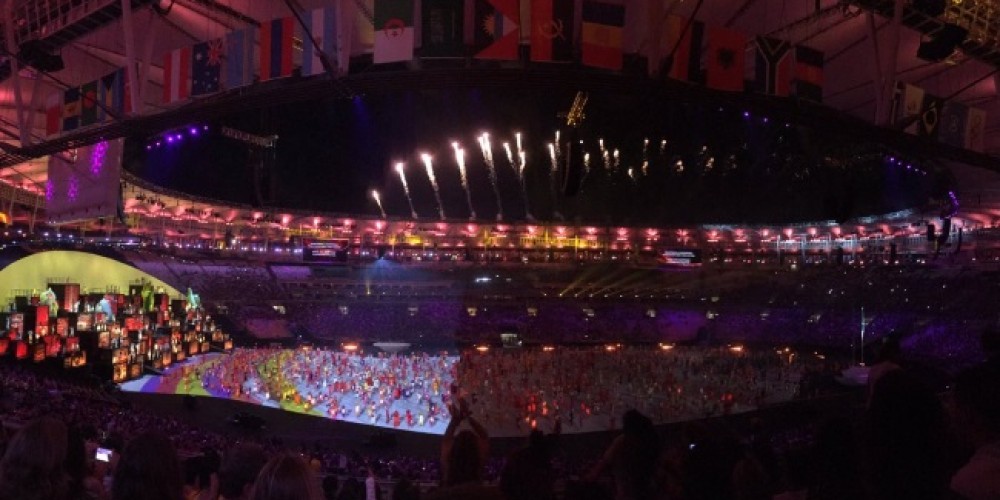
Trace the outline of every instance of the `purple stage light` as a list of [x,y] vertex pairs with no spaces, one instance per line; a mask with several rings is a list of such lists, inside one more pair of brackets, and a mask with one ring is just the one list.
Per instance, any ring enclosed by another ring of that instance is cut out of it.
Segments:
[[174,141],[174,140],[173,136],[168,136],[167,141],[169,143],[173,143]]
[[193,135],[197,135],[198,133],[198,132],[197,128],[191,128],[190,130],[190,134]]
[[746,111],[743,112],[743,116],[744,118],[748,118],[750,117],[750,113]]

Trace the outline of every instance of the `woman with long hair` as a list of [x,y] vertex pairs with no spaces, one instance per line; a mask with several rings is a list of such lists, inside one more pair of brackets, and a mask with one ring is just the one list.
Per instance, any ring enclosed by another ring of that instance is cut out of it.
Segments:
[[0,499],[35,500],[61,500],[66,498],[68,493],[69,477],[65,470],[68,444],[68,430],[63,422],[52,418],[41,418],[31,422],[18,432],[10,442],[0,463]]
[[313,471],[303,459],[297,456],[288,454],[283,454],[275,457],[266,463],[258,475],[252,490],[251,500],[323,500],[324,498],[318,478]]
[[183,482],[179,460],[174,447],[168,438],[156,432],[146,432],[135,437],[126,445],[115,469],[111,490],[111,500],[183,500]]

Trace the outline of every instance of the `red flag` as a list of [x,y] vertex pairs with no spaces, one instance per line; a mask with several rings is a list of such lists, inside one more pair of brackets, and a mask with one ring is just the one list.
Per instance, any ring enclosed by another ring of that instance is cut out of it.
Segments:
[[51,136],[59,132],[62,124],[62,115],[63,105],[61,92],[49,96],[46,107],[46,135]]
[[625,6],[593,1],[587,1],[583,3],[582,32],[581,38],[582,46],[582,61],[585,65],[614,70],[620,70],[622,66],[622,33],[624,25],[625,11]]
[[823,92],[823,76],[824,56],[823,52],[804,46],[795,46],[795,92],[798,97],[818,102],[822,102]]
[[548,62],[553,61],[568,61],[572,59],[574,35],[574,0],[533,0],[531,4],[531,44],[530,57],[532,61]]
[[164,66],[163,103],[171,103],[189,98],[190,92],[191,47],[185,47],[170,52],[165,55]]
[[260,24],[260,74],[261,80],[291,76],[293,67],[293,43],[294,25],[293,18],[287,17]]
[[705,73],[705,85],[710,88],[727,91],[744,91],[744,69],[746,45],[746,35],[742,32],[722,27],[713,26],[707,29],[707,46],[703,56],[703,66]]
[[518,52],[520,37],[520,12],[518,0],[477,0],[475,7],[474,41],[475,57],[481,59],[514,60],[518,58]]

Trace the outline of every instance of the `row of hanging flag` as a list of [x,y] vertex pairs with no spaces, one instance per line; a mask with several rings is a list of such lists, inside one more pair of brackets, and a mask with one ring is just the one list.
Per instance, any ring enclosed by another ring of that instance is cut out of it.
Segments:
[[915,85],[899,82],[896,88],[893,102],[894,108],[893,114],[895,123],[907,133],[952,146],[979,152],[983,152],[986,120],[986,114],[984,110],[936,96]]
[[[522,26],[522,0],[421,0],[420,5],[420,57],[471,57],[490,60],[520,60],[522,41],[528,41],[527,58],[537,62],[579,62],[586,66],[615,71],[623,69],[623,40],[628,2],[618,3],[596,0],[529,0],[530,26]],[[233,31],[220,38],[177,49],[164,55],[162,103],[169,104],[273,79],[291,76],[297,67],[304,77],[326,72],[320,50],[336,75],[346,74],[350,53],[342,28],[354,21],[342,15],[339,1],[332,5],[302,13],[302,18],[315,44],[292,15],[268,21],[257,27]],[[650,73],[726,91],[751,91],[780,96],[793,96],[820,102],[823,94],[823,52],[777,38],[749,36],[739,31],[670,14],[649,33],[658,50],[646,52]],[[131,112],[126,71],[120,68],[106,76],[54,96],[47,109],[46,127],[48,135],[70,131]],[[415,56],[415,22],[416,4],[413,0],[374,0],[373,25],[373,61],[377,64],[409,61]],[[472,2],[472,38],[466,38],[466,2]]]

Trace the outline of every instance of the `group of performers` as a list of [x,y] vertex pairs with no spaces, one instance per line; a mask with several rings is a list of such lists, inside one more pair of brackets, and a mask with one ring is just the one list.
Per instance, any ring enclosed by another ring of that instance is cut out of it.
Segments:
[[180,392],[191,393],[201,390],[214,395],[352,422],[433,433],[442,433],[450,420],[448,405],[463,397],[492,435],[519,435],[529,428],[578,432],[617,428],[616,415],[629,408],[638,409],[660,423],[749,410],[767,401],[790,399],[798,386],[799,362],[776,351],[736,352],[726,348],[689,347],[673,349],[622,347],[615,349],[561,347],[553,350],[469,352],[459,357],[446,354],[366,354],[317,349],[237,349],[232,353],[169,375],[177,378]]
[[400,355],[366,355],[315,349],[237,349],[230,355],[217,358],[210,362],[188,368],[180,375],[180,392],[192,393],[197,385],[211,395],[280,407],[284,409],[372,425],[442,433],[449,418],[447,408],[452,394],[457,360],[456,356],[422,354]]

